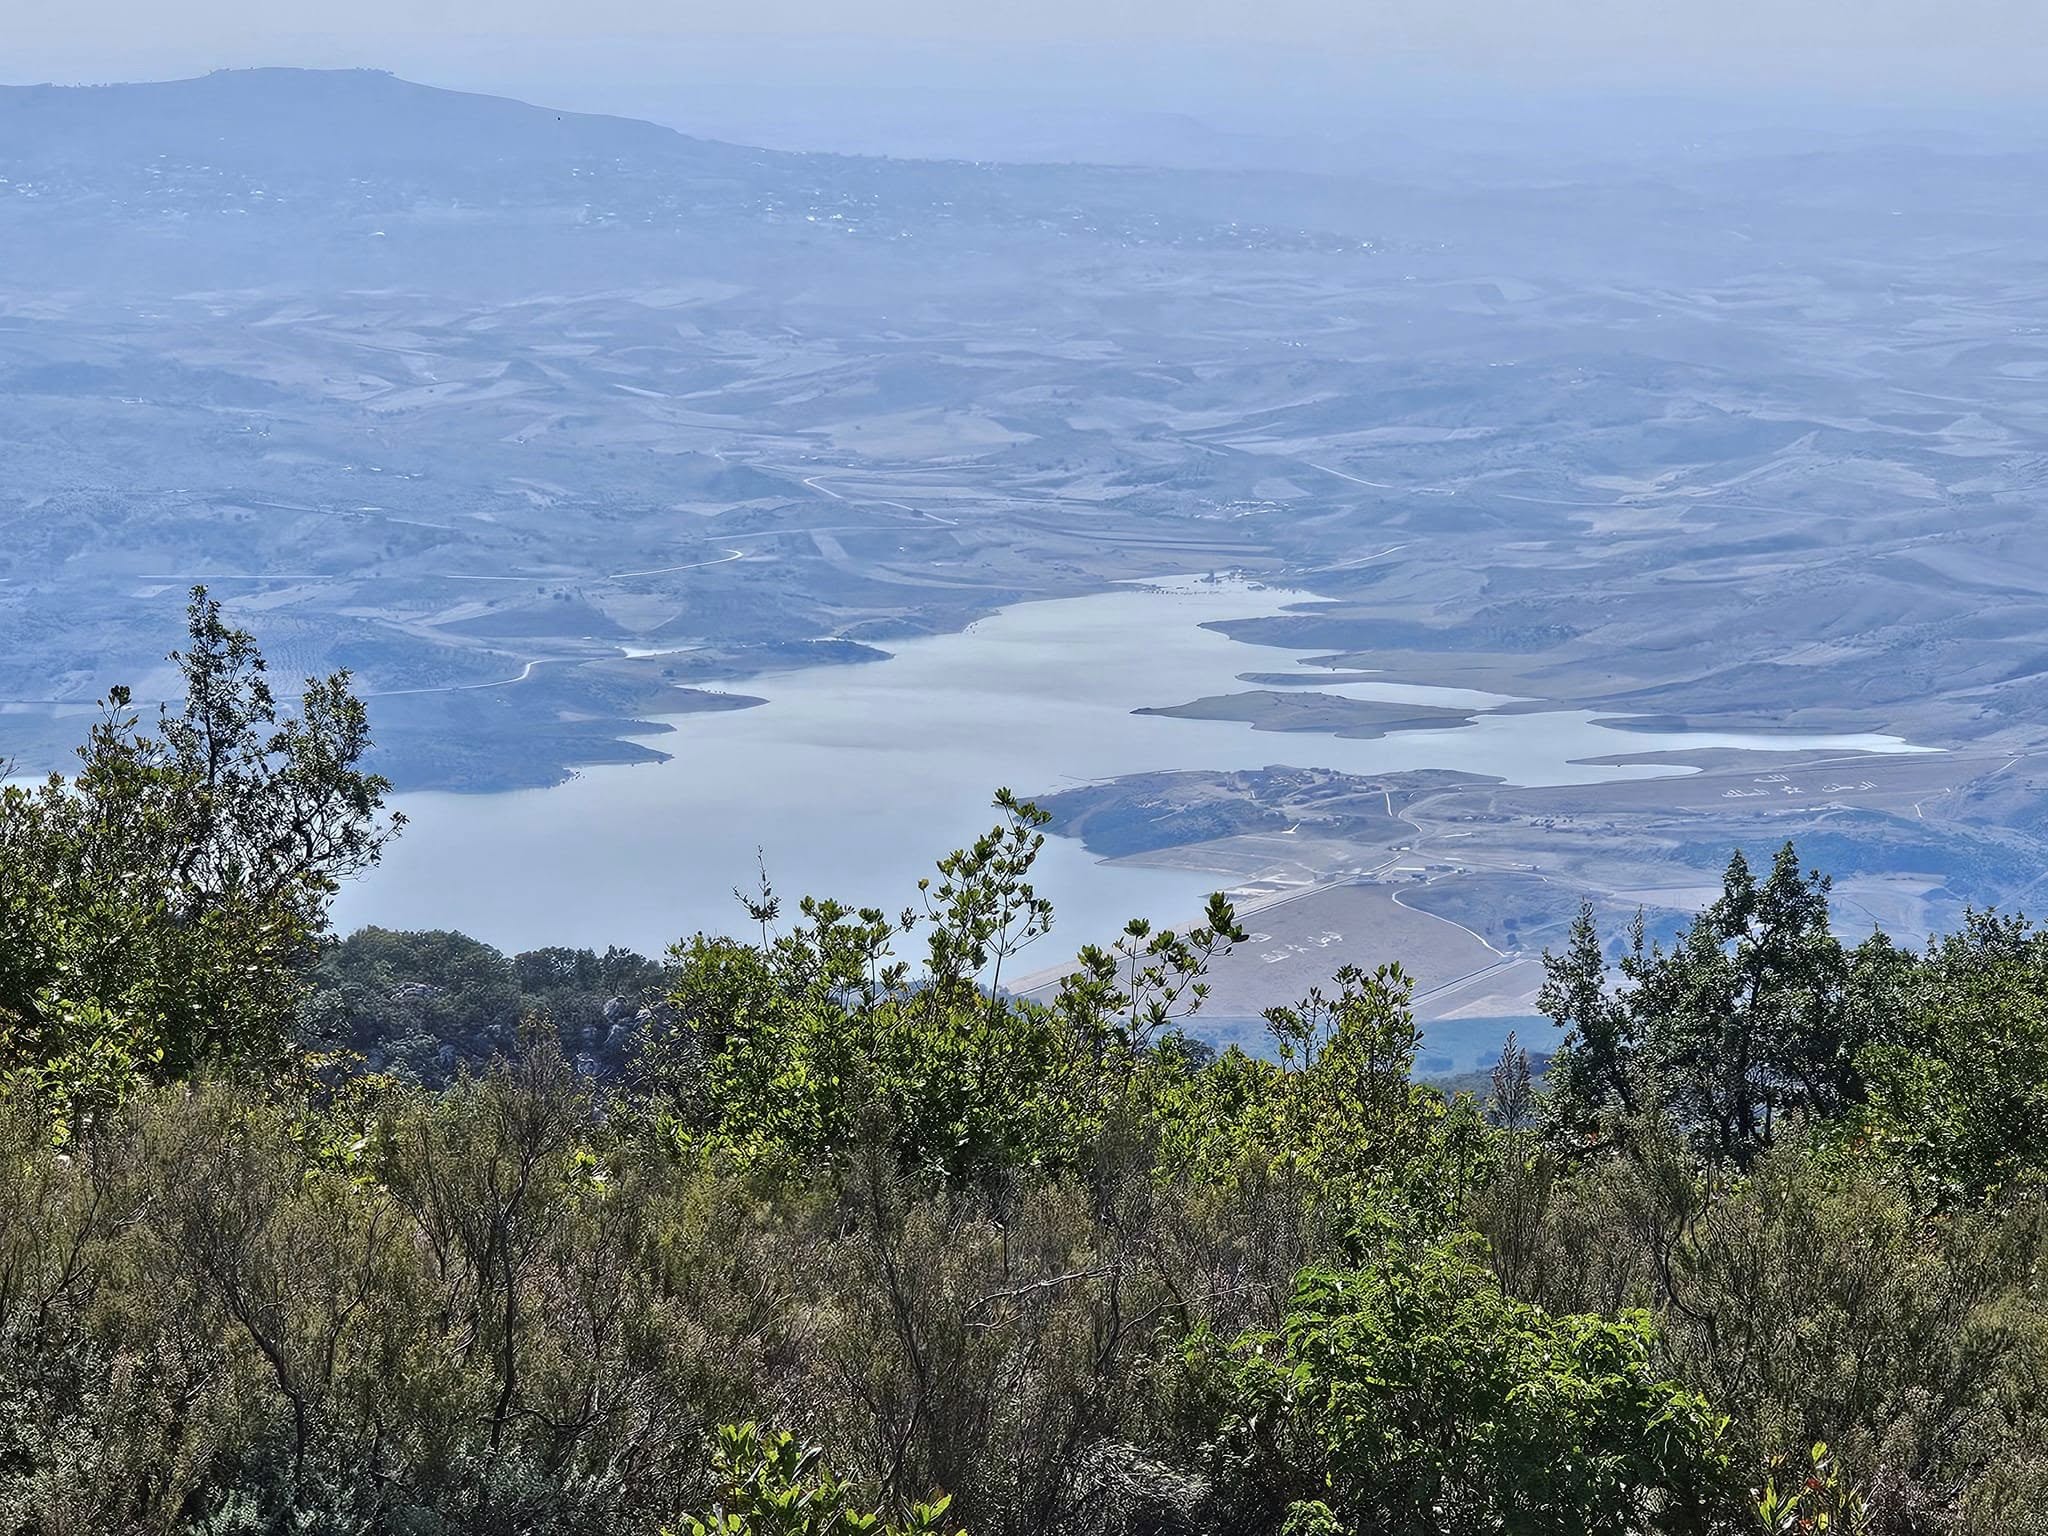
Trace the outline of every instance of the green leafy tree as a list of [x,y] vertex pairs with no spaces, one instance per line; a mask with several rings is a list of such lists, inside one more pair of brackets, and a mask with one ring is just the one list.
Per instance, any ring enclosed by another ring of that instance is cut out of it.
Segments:
[[1389,1234],[1436,1234],[1455,1227],[1487,1159],[1489,1128],[1470,1094],[1450,1098],[1412,1075],[1421,1038],[1410,1004],[1412,982],[1396,965],[1370,972],[1348,965],[1337,972],[1330,990],[1316,988],[1298,1002],[1265,1013],[1275,1045],[1272,1057],[1255,1057],[1236,1047],[1211,1058],[1186,1052],[1173,1034],[1146,1056],[1122,1102],[1148,1132],[1157,1178],[1228,1187],[1277,1179],[1297,1193],[1309,1221],[1335,1251],[1355,1258],[1372,1253]]
[[1088,944],[1079,952],[1075,969],[1062,980],[1053,1005],[1063,1018],[1097,1053],[1114,1053],[1128,1064],[1199,1009],[1210,993],[1204,978],[1212,960],[1248,937],[1222,893],[1211,893],[1203,922],[1185,931],[1154,927],[1147,919],[1135,918],[1109,947]]
[[1827,877],[1802,870],[1788,842],[1761,883],[1739,851],[1726,867],[1722,895],[1701,914],[1669,951],[1647,940],[1639,917],[1614,984],[1589,909],[1582,910],[1564,955],[1545,957],[1547,977],[1538,1003],[1567,1034],[1549,1067],[1551,1117],[1563,1136],[1581,1148],[1598,1145],[1622,1117],[1650,1109],[1669,1114],[1686,1127],[1700,1153],[1711,1161],[1746,1168],[1791,1118],[1836,1118],[1863,1096],[1858,1059],[1870,1020],[1851,985],[1860,967],[1829,929]]
[[[1561,1130],[1582,1141],[1597,1140],[1602,1120],[1617,1112],[1632,1113],[1636,1107],[1635,1067],[1639,1048],[1627,1006],[1617,997],[1591,903],[1586,902],[1573,923],[1564,954],[1544,953],[1546,979],[1538,995],[1538,1006],[1566,1035],[1547,1067],[1548,1109]],[[1644,954],[1647,940],[1640,912],[1631,930],[1631,962]]]
[[1299,1004],[1266,1011],[1290,1089],[1281,1137],[1321,1189],[1320,1199],[1348,1213],[1353,1253],[1369,1253],[1383,1230],[1440,1232],[1458,1221],[1483,1153],[1486,1127],[1470,1095],[1453,1098],[1413,1078],[1422,1036],[1411,1007],[1412,978],[1390,963],[1369,974],[1354,965],[1338,969],[1333,993],[1314,988]]
[[1354,1271],[1303,1270],[1281,1334],[1249,1334],[1225,1350],[1197,1334],[1189,1355],[1194,1371],[1218,1393],[1221,1430],[1210,1453],[1226,1499],[1246,1522],[1303,1531],[1465,1536],[1510,1531],[1535,1536],[1578,1536],[1589,1531],[1707,1532],[1731,1505],[1722,1418],[1653,1365],[1653,1331],[1647,1314],[1557,1316],[1504,1295],[1488,1270],[1453,1244],[1389,1246],[1374,1265]]
[[1931,1204],[1983,1197],[2048,1168],[2048,933],[2033,928],[2023,917],[1972,912],[1960,932],[1934,940],[1919,960],[1892,951],[1882,969],[1889,1027],[1867,1046],[1859,1064],[1869,1081],[1869,1104],[1858,1127],[1911,1172]]
[[226,623],[217,602],[195,587],[188,613],[189,647],[172,655],[185,683],[185,699],[159,711],[154,735],[144,730],[127,688],[112,689],[71,778],[0,790],[0,1069],[39,1081],[58,1099],[83,1105],[135,1077],[183,1077],[204,1062],[268,1057],[289,1040],[308,962],[339,880],[372,864],[403,818],[382,813],[387,781],[360,766],[371,745],[365,712],[344,671],[306,684],[297,716],[282,717],[252,636]]

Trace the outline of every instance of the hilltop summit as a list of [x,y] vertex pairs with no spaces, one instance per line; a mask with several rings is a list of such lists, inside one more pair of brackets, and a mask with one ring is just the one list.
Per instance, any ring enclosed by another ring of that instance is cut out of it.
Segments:
[[742,153],[641,121],[560,111],[505,98],[451,90],[410,82],[383,70],[259,68],[218,71],[192,79],[85,87],[41,86],[0,88],[0,160],[25,158],[53,163],[92,164],[123,157],[189,160],[241,168],[290,164],[300,168],[382,173],[413,165],[618,157],[659,158]]

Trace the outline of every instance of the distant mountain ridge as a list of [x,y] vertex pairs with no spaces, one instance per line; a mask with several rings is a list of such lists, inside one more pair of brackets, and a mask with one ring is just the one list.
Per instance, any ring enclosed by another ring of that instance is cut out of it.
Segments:
[[221,71],[185,80],[93,86],[0,86],[0,159],[22,157],[61,163],[86,163],[116,155],[197,159],[223,165],[377,169],[453,161],[473,163],[625,154],[657,158],[738,159],[768,154],[695,138],[635,119],[563,112],[514,100],[417,84],[376,69],[324,70],[279,67]]

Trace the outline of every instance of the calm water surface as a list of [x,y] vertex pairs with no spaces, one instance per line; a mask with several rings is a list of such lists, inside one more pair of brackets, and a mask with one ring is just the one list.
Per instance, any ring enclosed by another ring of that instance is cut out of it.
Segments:
[[[1097,778],[1168,769],[1243,770],[1277,764],[1369,773],[1418,768],[1461,769],[1531,786],[1670,774],[1671,768],[1585,764],[1586,756],[1705,748],[1914,750],[1894,737],[1625,732],[1597,726],[1585,711],[1482,715],[1470,726],[1361,740],[1255,731],[1243,724],[1133,715],[1132,710],[1247,689],[1238,673],[1287,671],[1305,653],[1242,644],[1200,627],[1204,622],[1277,612],[1307,594],[1224,583],[1182,582],[1008,608],[957,634],[903,642],[889,661],[815,668],[746,681],[765,707],[677,718],[653,744],[673,757],[664,764],[590,768],[560,787],[480,796],[423,793],[399,798],[412,822],[374,874],[345,888],[335,914],[338,927],[459,928],[507,949],[618,943],[651,952],[694,930],[735,931],[744,924],[731,888],[752,882],[758,845],[777,889],[899,909],[936,857],[988,826],[990,794],[1001,784],[1030,795]],[[1077,843],[1054,837],[1042,857],[1038,887],[1055,902],[1058,928],[1031,956],[1043,965],[1088,939],[1105,939],[1135,913],[1173,922],[1194,915],[1215,877],[1100,864]],[[1490,708],[1513,701],[1468,690],[1369,682],[1315,685],[1351,697]]]

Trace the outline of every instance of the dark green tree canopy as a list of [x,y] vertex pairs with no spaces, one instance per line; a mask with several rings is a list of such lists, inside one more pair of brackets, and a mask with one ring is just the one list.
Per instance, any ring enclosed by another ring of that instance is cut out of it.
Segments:
[[1858,1056],[1868,1041],[1871,1014],[1859,1002],[1858,984],[1881,970],[1881,938],[1852,955],[1829,929],[1828,877],[1802,868],[1789,842],[1761,882],[1739,850],[1726,866],[1722,891],[1669,950],[1648,940],[1639,914],[1614,977],[1589,907],[1582,908],[1563,955],[1545,955],[1547,976],[1538,1004],[1566,1033],[1550,1068],[1549,1112],[1560,1133],[1584,1146],[1600,1143],[1618,1118],[1653,1107],[1683,1123],[1702,1152],[1714,1161],[1746,1167],[1790,1119],[1838,1117],[1864,1094]]
[[125,687],[111,690],[73,776],[0,791],[0,1068],[46,1076],[54,1084],[186,1075],[203,1062],[267,1056],[291,1038],[304,969],[340,880],[373,864],[403,818],[383,813],[387,782],[361,765],[371,746],[365,711],[345,672],[307,681],[296,716],[282,716],[252,636],[226,622],[217,602],[195,587],[188,612],[189,645],[172,656],[185,682],[184,700],[161,708],[151,733]]

